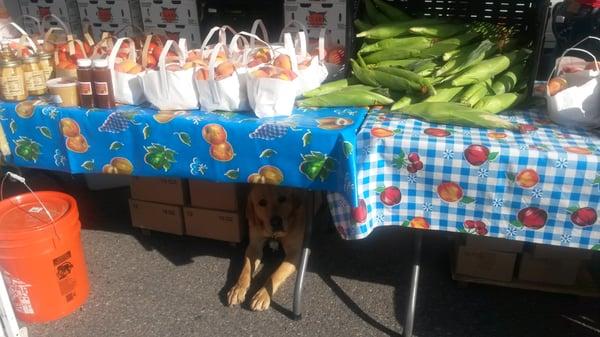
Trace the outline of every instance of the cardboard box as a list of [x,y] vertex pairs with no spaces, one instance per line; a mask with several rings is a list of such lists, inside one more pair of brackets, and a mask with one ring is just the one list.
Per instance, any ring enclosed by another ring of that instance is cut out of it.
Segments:
[[144,23],[144,28],[145,32],[150,33],[164,34],[167,38],[172,40],[177,41],[181,38],[185,38],[187,45],[188,49],[195,49],[201,47],[202,41],[200,34],[200,27],[197,25],[189,25],[167,24],[154,24]]
[[239,200],[240,196],[238,192],[239,184],[219,183],[197,180],[189,180],[190,203],[192,207],[199,208],[211,209],[229,211],[240,211],[240,204]]
[[134,227],[181,235],[184,233],[184,226],[182,208],[178,206],[167,205],[163,204],[129,199],[131,220]]
[[131,197],[137,200],[148,201],[173,205],[186,205],[188,200],[187,185],[186,181],[180,179],[158,178],[136,177],[132,177],[131,184]]
[[[81,22],[77,2],[76,0],[20,0],[21,9],[22,15],[29,15],[38,18],[40,20],[50,14],[54,14],[58,17],[66,24],[73,34],[77,35],[81,35]],[[37,32],[37,28],[32,20],[25,20],[24,27],[28,32]],[[54,19],[49,19],[47,27],[60,27],[59,23]]]
[[185,207],[184,210],[184,218],[186,234],[192,236],[212,239],[230,242],[238,243],[244,240],[247,234],[247,227],[244,221],[242,221],[239,214],[235,212],[229,212]]
[[78,0],[79,11],[83,26],[89,25],[95,39],[99,39],[103,32],[109,32],[114,34],[124,28],[124,32],[119,36],[131,36],[138,32],[130,25],[134,25],[143,30],[142,19],[140,5],[138,0],[130,0],[126,1],[122,0]]
[[347,17],[348,14],[346,1],[335,1],[285,0],[284,7],[284,17],[286,25],[293,20],[303,23],[307,27],[309,38],[317,42],[321,28],[326,28],[326,46],[338,45],[343,47],[347,45],[347,30],[348,26]]
[[455,272],[458,274],[481,278],[507,282],[511,281],[513,277],[517,255],[516,253],[508,252],[500,252],[496,251],[475,249],[465,246],[458,246],[456,254]]
[[524,246],[524,241],[519,241],[499,238],[489,237],[485,237],[474,235],[466,235],[466,246],[470,248],[484,250],[488,250],[504,252],[513,252],[518,253],[522,251]]
[[584,260],[592,258],[592,250],[565,247],[553,246],[554,245],[535,244],[532,249],[532,254],[534,258],[563,259],[577,259]]
[[582,264],[582,260],[572,259],[540,258],[535,257],[530,253],[523,253],[521,257],[518,276],[520,280],[541,283],[561,285],[572,285],[576,283],[579,270]]
[[[188,25],[197,26],[200,24],[199,20],[200,16],[197,8],[196,0],[140,0],[139,3],[142,11],[142,15],[144,24],[148,24],[155,25],[159,24],[178,25]],[[229,24],[225,22],[221,24]]]

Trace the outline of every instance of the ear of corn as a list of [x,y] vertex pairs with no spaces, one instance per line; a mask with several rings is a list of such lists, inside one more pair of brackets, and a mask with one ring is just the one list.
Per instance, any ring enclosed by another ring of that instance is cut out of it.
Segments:
[[376,8],[376,7],[372,0],[364,0],[365,7],[367,16],[368,17],[370,22],[374,24],[380,24],[390,22],[391,20]]
[[364,54],[380,51],[381,50],[393,48],[394,49],[398,48],[401,49],[412,49],[419,50],[424,49],[430,47],[433,43],[433,39],[425,37],[409,37],[405,38],[393,38],[389,39],[381,40],[375,43],[364,46],[359,50],[359,53]]
[[415,92],[421,92],[425,89],[420,83],[410,80],[404,77],[394,75],[390,73],[379,70],[371,70],[376,81],[385,87],[389,88],[393,90]]
[[376,67],[397,67],[406,68],[417,62],[421,60],[422,59],[412,58],[407,58],[409,59],[397,60],[392,60],[382,61],[377,63],[372,66]]
[[459,96],[459,102],[471,106],[475,105],[480,99],[488,94],[489,90],[489,85],[491,85],[491,80],[477,83],[471,85],[467,87],[463,93]]
[[382,0],[372,0],[376,7],[389,18],[393,21],[404,21],[409,20],[412,18],[401,10],[391,5],[387,2]]
[[423,102],[449,102],[463,90],[463,87],[451,87],[447,88],[441,88],[436,89],[436,95],[431,96],[424,100]]
[[391,38],[403,35],[408,35],[410,27],[421,25],[426,26],[430,24],[436,24],[442,21],[438,19],[431,19],[427,18],[425,19],[417,19],[408,21],[396,22],[391,22],[380,24],[378,24],[370,29],[362,32],[355,36],[360,37],[379,40]]
[[354,23],[354,27],[359,31],[364,31],[369,29],[373,27],[371,24],[360,19],[355,19],[353,23]]
[[510,92],[515,88],[521,77],[525,69],[526,63],[517,63],[509,68],[506,72],[503,73],[493,82],[492,87],[493,92],[498,95],[505,93]]
[[407,115],[425,120],[429,122],[443,124],[449,124],[472,127],[491,128],[513,128],[514,126],[509,122],[493,114],[487,113],[484,111],[471,108],[458,103],[422,102],[402,108],[402,113]]
[[[431,85],[430,81],[427,80],[421,76],[411,71],[403,69],[390,67],[380,67],[382,68],[377,68],[377,70],[391,74],[406,79],[412,83],[415,83],[419,85],[419,91],[424,94],[435,95],[435,88]],[[416,86],[412,87],[416,89]]]
[[483,97],[475,106],[476,109],[486,111],[486,112],[495,114],[515,106],[523,100],[525,96],[521,94],[511,93],[507,93],[503,94]]
[[421,76],[428,76],[432,74],[435,70],[438,64],[428,59],[424,59],[424,60],[419,61],[412,64],[409,68],[412,71]]
[[327,107],[350,106],[361,106],[384,105],[388,105],[394,102],[393,100],[376,92],[367,90],[355,89],[349,90],[341,90],[318,96],[296,101],[299,107]]
[[484,40],[475,48],[468,53],[465,52],[469,50],[467,50],[459,56],[454,59],[449,60],[436,74],[437,76],[448,75],[452,75],[457,74],[466,69],[477,64],[482,61],[487,57],[495,52],[495,47],[493,43],[488,40]]
[[331,92],[336,91],[349,86],[349,79],[342,79],[340,80],[334,81],[323,84],[317,88],[304,93],[303,94],[304,97],[312,97],[322,95]]
[[411,105],[414,100],[413,98],[409,96],[406,96],[401,98],[392,105],[390,109],[391,111],[395,111],[400,110],[405,107]]
[[367,68],[362,68],[355,60],[351,59],[350,61],[351,63],[352,71],[354,75],[361,83],[372,86],[380,86],[380,85],[375,79],[372,70],[366,69]]
[[372,64],[377,63],[388,60],[393,60],[404,59],[417,56],[419,55],[419,50],[409,49],[395,48],[397,49],[387,49],[375,52],[368,55],[363,58],[367,64]]
[[417,26],[413,26],[409,28],[410,32],[416,35],[420,35],[432,37],[443,38],[447,38],[455,35],[464,31],[465,31],[466,27],[464,24],[454,24],[444,23],[444,24]]

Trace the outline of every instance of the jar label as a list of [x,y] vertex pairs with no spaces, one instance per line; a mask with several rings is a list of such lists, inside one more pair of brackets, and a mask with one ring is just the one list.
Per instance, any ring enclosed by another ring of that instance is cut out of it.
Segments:
[[43,68],[44,75],[46,80],[48,80],[52,78],[53,68],[51,67],[47,67]]
[[81,82],[80,80],[79,85],[80,94],[86,96],[93,95],[91,82]]
[[94,87],[96,95],[100,95],[104,96],[109,95],[108,85],[107,82],[94,82]]
[[28,90],[33,91],[44,90],[46,86],[44,78],[44,73],[41,71],[34,71],[30,72],[25,72],[24,75],[25,84],[28,89]]
[[0,84],[0,88],[2,93],[4,97],[17,97],[25,95],[25,87],[24,82],[22,77],[15,75],[5,76],[1,77]]

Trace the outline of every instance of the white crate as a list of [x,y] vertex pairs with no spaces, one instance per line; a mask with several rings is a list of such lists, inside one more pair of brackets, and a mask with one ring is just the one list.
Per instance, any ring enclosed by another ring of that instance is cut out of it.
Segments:
[[[30,15],[39,19],[48,15],[53,14],[60,18],[69,28],[73,33],[77,35],[81,34],[81,25],[78,8],[76,0],[21,0],[20,2],[22,15]],[[29,32],[37,32],[37,28],[31,20],[26,20],[23,27]],[[57,22],[53,20],[49,20],[50,27],[55,27],[59,26]]]
[[200,26],[196,25],[186,25],[164,24],[145,24],[144,28],[147,33],[157,33],[166,35],[167,38],[176,41],[180,38],[185,38],[187,42],[188,49],[193,49],[201,47],[202,41],[200,35]]
[[140,5],[142,12],[142,16],[144,24],[153,25],[163,24],[172,25],[186,25],[199,26],[199,15],[197,5],[195,0],[140,0]]
[[294,20],[302,23],[307,26],[309,39],[318,40],[321,28],[326,28],[326,44],[329,46],[346,46],[347,22],[347,6],[346,1],[328,1],[318,2],[307,0],[302,1],[286,0],[284,4],[284,13],[285,25]]
[[109,32],[114,34],[125,27],[124,36],[130,36],[137,32],[131,25],[134,25],[143,30],[141,12],[138,0],[121,1],[107,0],[78,0],[79,10],[82,26],[90,25],[94,38],[98,39],[102,32]]

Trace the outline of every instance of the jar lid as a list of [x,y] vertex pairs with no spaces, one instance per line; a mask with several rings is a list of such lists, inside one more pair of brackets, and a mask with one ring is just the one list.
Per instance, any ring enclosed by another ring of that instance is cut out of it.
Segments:
[[92,60],[87,58],[77,59],[77,65],[78,67],[82,67],[86,68],[87,67],[91,67],[92,63]]
[[107,59],[94,59],[93,62],[93,66],[97,68],[101,68],[108,67],[108,63]]
[[10,59],[0,58],[0,67],[14,67],[20,65],[21,63],[19,60],[15,59]]
[[43,60],[53,58],[53,54],[43,51],[40,51],[38,54],[38,57],[41,59],[45,59]]
[[39,62],[39,58],[38,57],[34,55],[29,55],[31,56],[24,57],[20,60],[24,63],[35,63]]

